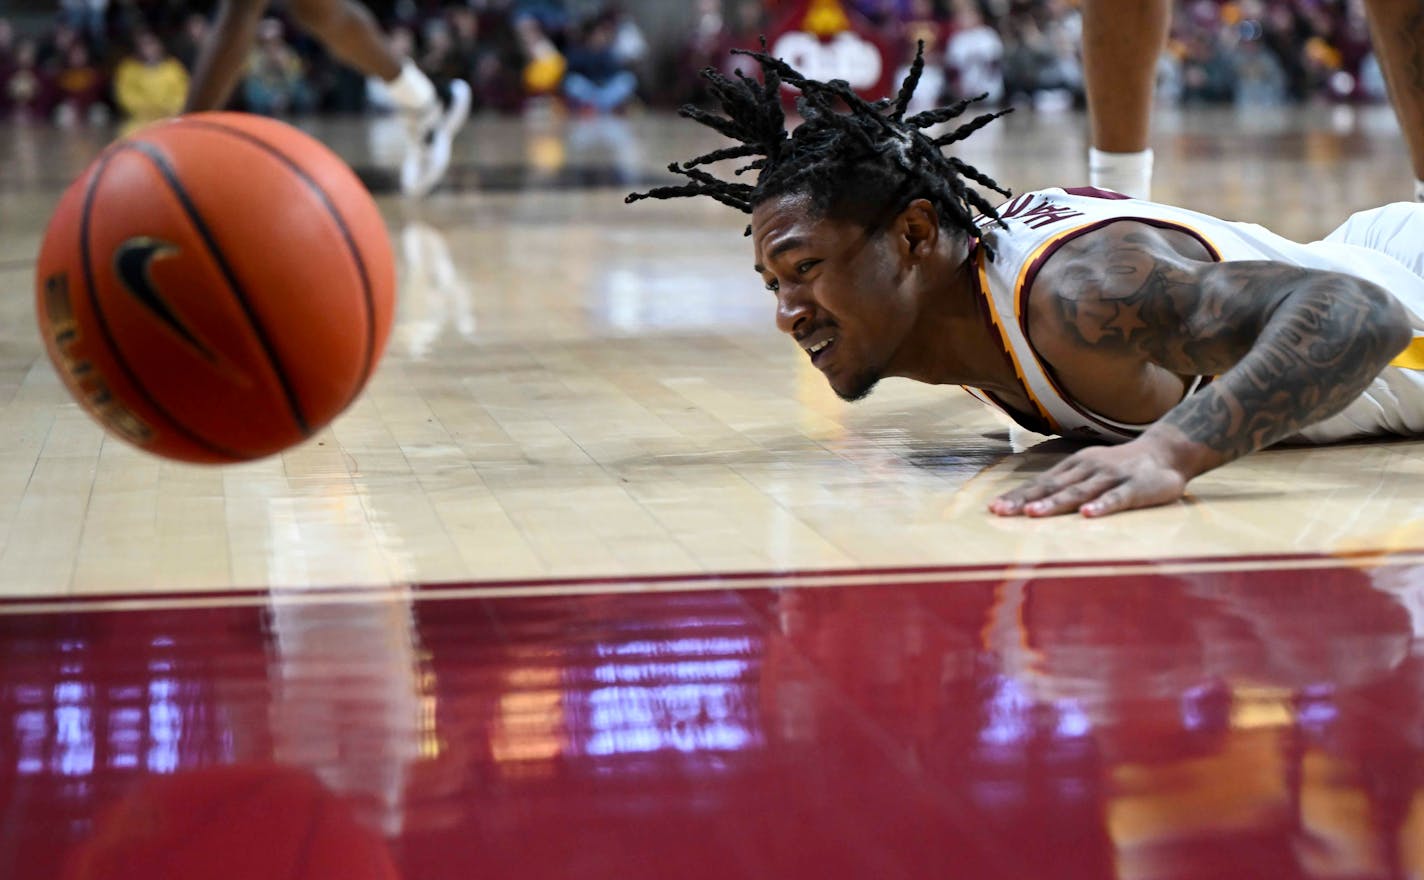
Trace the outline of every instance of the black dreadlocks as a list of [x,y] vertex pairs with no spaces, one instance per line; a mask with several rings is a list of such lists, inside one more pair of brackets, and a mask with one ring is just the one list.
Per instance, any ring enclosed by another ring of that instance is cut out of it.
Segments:
[[[926,198],[936,207],[942,224],[976,237],[974,210],[997,221],[997,211],[966,179],[1008,197],[1011,193],[970,165],[941,152],[941,148],[961,140],[1010,110],[984,114],[946,134],[931,138],[922,130],[955,118],[984,95],[906,117],[906,111],[923,70],[923,41],[896,97],[868,103],[843,80],[824,82],[809,79],[781,60],[766,53],[765,40],[760,51],[732,50],[760,62],[764,83],[736,71],[734,80],[708,67],[703,72],[726,117],[686,104],[679,113],[741,143],[668,166],[670,171],[688,178],[691,182],[628,195],[625,202],[705,195],[748,214],[765,199],[795,191],[806,191],[819,214],[856,220],[873,229],[897,214],[913,199]],[[720,180],[699,167],[719,160],[758,157],[733,172],[759,171],[756,185]],[[788,135],[779,92],[783,81],[800,89],[797,108],[804,121]],[[837,111],[838,101],[850,112]]]

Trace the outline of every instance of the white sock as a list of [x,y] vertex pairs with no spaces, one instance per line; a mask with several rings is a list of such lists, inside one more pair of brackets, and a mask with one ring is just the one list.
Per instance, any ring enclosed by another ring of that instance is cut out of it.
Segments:
[[403,62],[399,75],[388,83],[389,92],[394,103],[405,110],[416,110],[429,106],[437,100],[434,85],[430,80],[409,58]]
[[1415,200],[1419,202],[1424,202],[1424,180],[1415,179]]
[[1139,152],[1113,153],[1089,148],[1089,163],[1090,185],[1140,199],[1150,199],[1154,153],[1150,148]]

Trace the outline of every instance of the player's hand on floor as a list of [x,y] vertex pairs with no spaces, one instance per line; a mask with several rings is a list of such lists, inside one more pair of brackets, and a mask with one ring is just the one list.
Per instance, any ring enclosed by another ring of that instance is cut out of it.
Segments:
[[1002,516],[1026,515],[1032,517],[1052,516],[1077,511],[1086,516],[1097,517],[1130,509],[1167,504],[1182,498],[1187,479],[1178,469],[1172,466],[1153,444],[1138,440],[1118,446],[1091,447],[1074,453],[1052,468],[1016,489],[999,496],[989,503],[990,512]]

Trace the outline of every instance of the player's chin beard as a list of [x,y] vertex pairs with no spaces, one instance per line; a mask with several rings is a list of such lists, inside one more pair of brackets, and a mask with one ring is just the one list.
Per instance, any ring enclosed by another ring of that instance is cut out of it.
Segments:
[[865,370],[853,377],[849,384],[844,387],[832,386],[832,390],[843,400],[847,402],[855,402],[863,399],[868,396],[881,378],[879,371]]

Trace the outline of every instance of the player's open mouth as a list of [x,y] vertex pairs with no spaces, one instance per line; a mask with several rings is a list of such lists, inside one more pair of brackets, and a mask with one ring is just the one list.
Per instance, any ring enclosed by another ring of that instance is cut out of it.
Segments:
[[835,337],[829,337],[804,348],[814,364],[822,357],[835,341]]

